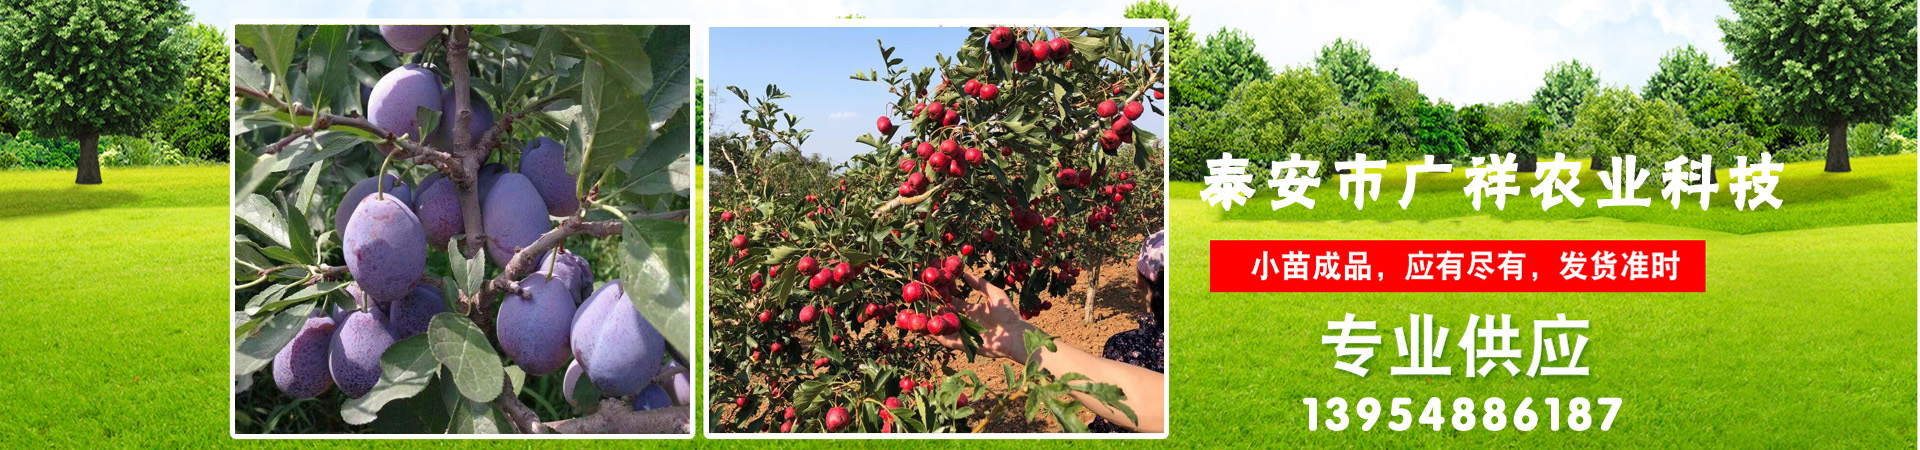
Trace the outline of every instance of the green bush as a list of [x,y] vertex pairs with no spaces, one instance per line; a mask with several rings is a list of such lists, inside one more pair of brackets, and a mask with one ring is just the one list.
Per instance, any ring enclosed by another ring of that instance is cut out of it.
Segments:
[[4,159],[14,160],[13,168],[34,169],[48,169],[52,168],[69,169],[74,168],[79,146],[76,142],[63,138],[39,138],[30,131],[23,131],[15,137],[0,132],[0,152],[8,155]]
[[1914,141],[1898,134],[1894,129],[1888,126],[1874,123],[1861,123],[1852,126],[1848,134],[1848,145],[1850,155],[1855,157],[1888,155],[1914,153]]
[[[1247,158],[1253,152],[1251,142],[1242,132],[1242,122],[1235,116],[1223,111],[1206,110],[1198,108],[1176,109],[1170,124],[1171,161],[1169,169],[1174,180],[1201,182],[1208,172],[1206,160],[1220,158],[1222,153],[1231,153],[1238,158]],[[1250,167],[1249,172],[1255,171]]]
[[126,136],[106,136],[101,139],[99,146],[101,165],[114,167],[176,165],[191,164],[198,161],[182,154],[180,150],[164,141],[153,141],[138,137]]

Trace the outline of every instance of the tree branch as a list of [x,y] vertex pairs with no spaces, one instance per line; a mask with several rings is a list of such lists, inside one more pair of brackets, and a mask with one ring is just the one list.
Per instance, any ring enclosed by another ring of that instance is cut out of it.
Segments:
[[607,237],[620,233],[625,224],[616,220],[589,222],[584,221],[580,215],[566,218],[558,227],[549,231],[524,248],[517,250],[513,258],[505,265],[501,274],[482,286],[480,309],[484,310],[485,301],[492,298],[497,294],[514,290],[515,282],[536,271],[539,261],[546,253],[559,246],[569,237],[578,234],[585,234],[597,237]]
[[289,104],[263,92],[240,86],[233,86],[236,93],[297,116],[308,116],[314,118],[313,125],[300,128],[269,147],[266,153],[276,154],[302,137],[310,139],[319,131],[341,126],[362,130],[386,141],[375,146],[385,155],[422,164],[431,165],[449,174],[449,179],[456,179],[458,163],[453,155],[404,139],[372,123],[366,119],[319,112],[303,105]]

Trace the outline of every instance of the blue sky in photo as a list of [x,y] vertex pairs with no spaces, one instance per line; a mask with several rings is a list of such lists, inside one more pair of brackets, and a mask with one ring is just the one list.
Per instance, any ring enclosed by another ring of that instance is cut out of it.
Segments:
[[[811,28],[711,28],[708,87],[714,101],[714,130],[746,131],[737,118],[746,106],[725,87],[738,86],[755,96],[763,95],[766,84],[777,84],[790,98],[777,101],[784,109],[803,118],[799,127],[814,130],[803,151],[821,154],[838,163],[873,148],[855,141],[858,136],[876,132],[875,121],[896,98],[882,84],[851,79],[854,73],[868,70],[883,71],[878,41],[896,49],[894,57],[904,59],[903,66],[915,70],[935,64],[934,54],[952,54],[968,34],[965,27],[819,27]],[[1166,119],[1148,110],[1136,124],[1144,129],[1164,136]],[[1150,44],[1154,35],[1144,29],[1130,29],[1124,32],[1138,44]],[[905,123],[904,117],[894,116],[895,124]]]

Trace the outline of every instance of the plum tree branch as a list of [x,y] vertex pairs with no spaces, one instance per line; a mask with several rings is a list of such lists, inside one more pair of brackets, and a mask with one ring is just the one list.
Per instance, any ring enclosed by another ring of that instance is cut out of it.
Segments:
[[451,154],[401,138],[364,118],[344,116],[318,112],[307,106],[287,103],[268,94],[244,86],[234,86],[235,93],[261,102],[269,106],[297,116],[306,116],[314,118],[313,125],[300,128],[268,148],[267,154],[276,154],[302,137],[310,139],[319,131],[341,126],[358,129],[374,135],[386,141],[375,146],[383,153],[392,157],[431,165],[449,173],[449,178],[453,180],[459,164]]
[[618,234],[624,229],[624,223],[614,220],[589,222],[583,220],[580,215],[567,218],[558,226],[544,234],[527,246],[518,250],[513,257],[505,266],[501,274],[482,286],[477,311],[485,311],[486,302],[500,293],[514,291],[515,281],[523,278],[538,269],[538,263],[544,254],[561,245],[570,236],[581,234],[604,238]]

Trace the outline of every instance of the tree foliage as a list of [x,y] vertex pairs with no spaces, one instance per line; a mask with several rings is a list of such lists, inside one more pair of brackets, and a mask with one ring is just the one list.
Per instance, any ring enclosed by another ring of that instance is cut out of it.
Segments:
[[1359,103],[1375,91],[1384,83],[1388,81],[1390,74],[1378,68],[1371,60],[1370,50],[1362,44],[1356,41],[1340,38],[1323,46],[1314,60],[1316,71],[1329,79],[1339,87],[1342,100],[1348,103]]
[[1252,38],[1241,30],[1222,28],[1207,38],[1207,42],[1181,64],[1175,66],[1171,86],[1172,102],[1175,109],[1196,108],[1211,110],[1223,108],[1235,90],[1244,83],[1269,79],[1273,76],[1273,70],[1256,48]]
[[1252,141],[1256,151],[1248,155],[1257,161],[1256,166],[1265,165],[1266,161],[1281,157],[1301,136],[1303,130],[1313,118],[1330,108],[1340,104],[1338,87],[1325,77],[1306,67],[1289,67],[1270,79],[1250,82],[1235,90],[1227,107],[1228,112],[1244,120],[1243,136]]
[[1543,111],[1558,124],[1564,127],[1572,124],[1583,103],[1598,92],[1601,82],[1593,69],[1575,60],[1565,62],[1557,63],[1544,74],[1542,86],[1536,90],[1532,97],[1531,104]]
[[225,109],[219,106],[227,103],[230,49],[226,45],[227,37],[221,29],[212,25],[196,23],[184,28],[175,38],[189,49],[191,58],[186,79],[166,112],[148,127],[147,134],[156,140],[168,143],[189,157],[225,162],[228,158],[228,132],[229,118]]
[[1181,14],[1178,7],[1161,0],[1142,0],[1129,5],[1124,12],[1124,17],[1132,19],[1165,19],[1169,25],[1168,39],[1169,63],[1174,67],[1178,67],[1187,56],[1196,50],[1188,17]]
[[0,7],[0,67],[0,96],[6,99],[9,117],[24,128],[73,137],[82,143],[77,182],[87,184],[100,183],[96,144],[102,134],[136,134],[173,104],[175,92],[189,73],[188,49],[172,36],[182,31],[190,16],[179,0],[11,0]]
[[1662,99],[1671,100],[1690,111],[1714,91],[1713,73],[1716,69],[1706,54],[1691,45],[1685,45],[1671,50],[1659,60],[1659,68],[1648,80],[1643,87],[1642,98],[1653,100]]
[[1770,113],[1787,124],[1825,127],[1829,139],[1827,172],[1850,171],[1846,150],[1846,124],[1862,122],[1888,123],[1897,115],[1911,113],[1915,106],[1916,66],[1916,3],[1904,0],[1734,0],[1729,3],[1738,19],[1717,19],[1728,51],[1733,55],[1746,81],[1755,88]]

